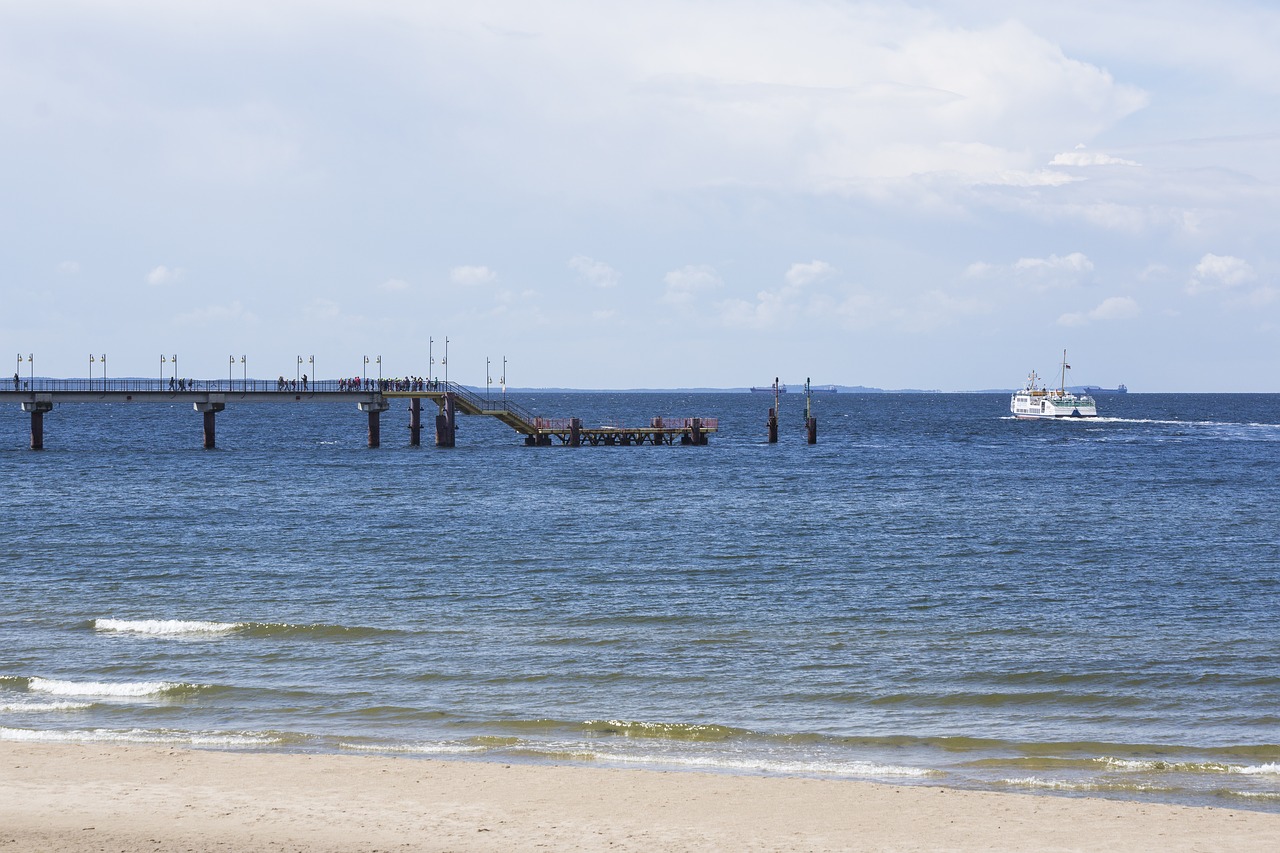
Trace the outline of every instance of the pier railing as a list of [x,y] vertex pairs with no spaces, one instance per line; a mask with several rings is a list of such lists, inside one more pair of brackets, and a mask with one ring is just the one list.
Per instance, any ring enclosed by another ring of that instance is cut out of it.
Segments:
[[[445,383],[411,382],[406,380],[350,379],[307,380],[305,384],[300,380],[260,379],[154,379],[144,378],[96,379],[34,378],[20,377],[17,381],[6,379],[0,380],[0,392],[39,393],[179,393],[202,392],[233,394],[264,393],[297,394],[352,392],[367,394],[404,389],[424,392],[445,390]],[[450,382],[448,390],[457,392],[462,387]]]

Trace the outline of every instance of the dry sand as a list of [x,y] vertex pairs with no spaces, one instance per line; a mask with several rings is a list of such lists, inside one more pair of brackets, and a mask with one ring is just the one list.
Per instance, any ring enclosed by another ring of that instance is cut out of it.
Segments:
[[560,766],[534,766],[335,755],[248,754],[136,746],[0,743],[0,851],[286,851],[754,850],[1263,851],[1280,851],[1280,815],[1242,811],[850,782]]

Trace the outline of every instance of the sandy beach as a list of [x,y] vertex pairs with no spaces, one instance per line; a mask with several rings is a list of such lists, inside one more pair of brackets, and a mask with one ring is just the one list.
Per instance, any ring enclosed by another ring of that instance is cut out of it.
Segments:
[[1280,815],[1242,811],[835,781],[559,766],[536,766],[333,755],[251,754],[140,746],[2,743],[0,753],[0,849],[62,851],[150,850],[429,851],[556,850],[1027,850],[1273,851],[1280,848]]

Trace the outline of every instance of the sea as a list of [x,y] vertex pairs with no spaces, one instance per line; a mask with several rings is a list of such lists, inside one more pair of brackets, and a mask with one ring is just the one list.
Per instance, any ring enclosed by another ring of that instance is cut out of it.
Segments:
[[0,413],[0,740],[164,745],[265,753],[329,753],[819,778],[1280,811],[1280,395],[1154,394],[1100,395],[1098,420],[1039,422],[1012,420],[1006,394],[814,394],[819,441],[806,443],[803,394],[782,397],[779,441],[768,443],[768,395],[671,393],[512,393],[527,411],[595,423],[647,424],[653,416],[718,418],[707,446],[526,447],[514,431],[488,418],[461,418],[456,448],[410,447],[405,400],[382,417],[382,447],[367,448],[367,418],[354,404],[229,404],[217,418],[217,450],[202,450],[202,418],[186,404],[61,404],[45,417],[45,451],[28,450],[30,420],[13,402]]

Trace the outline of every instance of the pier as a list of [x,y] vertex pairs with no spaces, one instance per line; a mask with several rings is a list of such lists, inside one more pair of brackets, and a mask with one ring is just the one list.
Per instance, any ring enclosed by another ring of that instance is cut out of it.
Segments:
[[189,380],[15,378],[12,389],[7,382],[0,389],[0,402],[16,403],[31,417],[31,450],[44,449],[45,417],[59,404],[121,403],[126,404],[189,404],[202,415],[203,447],[210,450],[216,447],[216,416],[235,404],[352,404],[367,417],[367,444],[371,449],[381,446],[381,419],[396,399],[408,400],[410,446],[420,445],[422,425],[421,412],[423,399],[436,403],[435,446],[455,447],[458,415],[492,417],[513,429],[527,446],[571,446],[706,445],[708,436],[718,431],[718,419],[706,417],[670,418],[654,417],[644,426],[627,426],[620,424],[586,425],[577,417],[549,418],[534,415],[507,398],[489,399],[457,383],[420,380],[324,380],[307,382],[247,379]]

